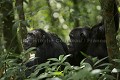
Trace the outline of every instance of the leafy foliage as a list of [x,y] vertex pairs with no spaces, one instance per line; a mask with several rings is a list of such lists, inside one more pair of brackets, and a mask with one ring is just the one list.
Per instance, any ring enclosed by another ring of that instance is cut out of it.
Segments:
[[[50,80],[105,80],[103,79],[111,80],[115,80],[116,78],[111,75],[110,76],[111,70],[114,74],[115,69],[110,69],[110,66],[113,64],[108,63],[98,64],[101,63],[103,61],[104,61],[105,58],[98,60],[94,58],[92,58],[92,59],[94,63],[95,61],[94,66],[89,64],[83,61],[85,60],[81,61],[80,66],[74,66],[70,65],[67,61],[67,58],[71,55],[65,55],[67,56],[61,55],[60,55],[58,59],[56,58],[51,58],[45,63],[41,63],[43,64],[35,65],[37,66],[33,73],[28,77],[25,76],[25,70],[28,68],[25,65],[26,62],[31,61],[25,58],[26,54],[28,54],[35,48],[31,48],[26,51],[20,54],[22,55],[18,56],[14,56],[14,58],[9,57],[13,55],[7,53],[7,52],[2,55],[1,53],[0,61],[1,59],[0,65],[0,69],[4,69],[3,70],[1,77],[1,80],[5,80],[8,79],[12,80],[12,79],[16,80],[20,79],[31,80],[43,80],[41,79]],[[38,76],[37,75],[40,70],[42,70],[42,69],[46,70]],[[18,64],[18,59],[19,57],[22,61],[22,62]],[[120,60],[115,60],[113,61],[120,62]],[[103,68],[98,68],[102,66]],[[117,73],[120,71],[116,72]],[[95,66],[96,65],[98,66]]]
[[[56,33],[62,37],[63,38],[69,39],[68,38],[67,34],[70,30],[70,29],[74,27],[74,21],[77,17],[79,21],[81,26],[85,26],[86,25],[90,26],[95,24],[95,23],[100,21],[101,18],[100,13],[101,8],[99,2],[99,0],[94,0],[88,1],[90,0],[85,0],[79,1],[78,6],[79,11],[75,11],[74,8],[74,6],[72,0],[42,0],[30,1],[30,0],[26,2],[24,6],[25,6],[25,14],[27,22],[30,24],[30,29],[35,28],[42,28],[48,31],[52,31]],[[52,20],[53,19],[55,20]]]

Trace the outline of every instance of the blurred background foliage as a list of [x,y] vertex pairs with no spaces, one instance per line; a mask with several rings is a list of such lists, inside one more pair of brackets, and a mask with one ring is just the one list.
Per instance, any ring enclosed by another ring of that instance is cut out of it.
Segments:
[[[60,36],[62,38],[66,40],[70,39],[69,38],[68,33],[69,33],[71,29],[75,27],[74,24],[76,19],[79,20],[79,24],[81,27],[88,26],[92,26],[101,21],[102,17],[101,16],[101,9],[100,5],[99,0],[78,0],[78,3],[76,4],[72,3],[75,1],[73,0],[33,0],[26,0],[24,3],[24,9],[26,20],[28,23],[30,27],[27,28],[30,30],[37,28],[41,28],[47,31],[54,32]],[[75,10],[75,5],[76,6],[78,11]]]

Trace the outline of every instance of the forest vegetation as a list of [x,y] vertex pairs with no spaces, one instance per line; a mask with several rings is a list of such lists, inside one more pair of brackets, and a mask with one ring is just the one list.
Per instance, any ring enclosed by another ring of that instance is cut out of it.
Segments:
[[[116,3],[118,11],[118,18],[119,20],[120,17],[120,1],[118,0],[0,0],[0,80],[120,80],[120,47],[120,30],[119,28],[116,32],[115,25],[116,27],[116,21],[112,19],[115,15],[114,14],[114,3]],[[93,64],[88,63],[84,62],[86,60],[84,59],[83,59],[79,62],[80,66],[72,65],[67,60],[71,55],[69,54],[65,55],[61,55],[57,58],[50,58],[47,62],[40,64],[34,65],[31,67],[26,67],[26,63],[36,58],[32,56],[37,52],[34,51],[35,47],[32,47],[28,49],[24,49],[24,40],[27,36],[27,33],[32,31],[36,29],[41,29],[43,30],[50,35],[49,32],[53,33],[58,35],[60,39],[68,45],[70,44],[70,40],[71,40],[69,36],[70,32],[75,28],[82,28],[89,27],[90,29],[95,25],[103,21],[104,22],[105,28],[105,37],[107,48],[109,62],[102,63],[106,58],[99,59],[96,57],[91,57],[86,54],[87,53],[81,52],[85,57],[85,58],[89,58],[92,60]],[[36,69],[28,76],[26,76],[27,73],[31,73],[26,71],[33,67],[34,66],[36,66]],[[44,69],[44,72],[40,73],[40,75],[38,75],[40,70],[41,70]],[[118,27],[120,22],[120,21],[118,20]]]

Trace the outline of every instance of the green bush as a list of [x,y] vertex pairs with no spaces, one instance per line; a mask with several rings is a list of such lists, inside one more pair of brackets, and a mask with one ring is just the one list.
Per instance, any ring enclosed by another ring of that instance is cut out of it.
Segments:
[[[106,59],[106,58],[99,60],[96,58],[91,58],[91,59],[94,63],[93,65],[89,65],[91,64],[85,62],[85,59],[80,62],[80,66],[74,66],[70,65],[67,61],[67,58],[71,55],[60,55],[58,59],[56,58],[50,58],[46,63],[38,64],[34,72],[28,77],[25,76],[25,70],[28,68],[25,65],[26,62],[31,61],[27,59],[26,58],[25,56],[30,53],[30,51],[34,49],[35,48],[31,48],[26,51],[21,53],[21,55],[14,55],[13,57],[13,54],[8,52],[7,51],[1,54],[0,55],[0,69],[3,69],[1,73],[0,74],[2,73],[1,78],[1,80],[43,80],[41,79],[50,80],[116,80],[116,78],[111,75],[111,72],[114,73],[118,73],[120,70],[115,68],[113,69],[110,68],[112,64],[108,63],[100,63]],[[36,76],[41,69],[45,69],[45,72],[41,73],[40,75],[36,77]],[[113,61],[120,62],[120,60],[115,60]],[[22,62],[18,63],[19,62],[19,58]],[[117,69],[117,72],[116,71]]]

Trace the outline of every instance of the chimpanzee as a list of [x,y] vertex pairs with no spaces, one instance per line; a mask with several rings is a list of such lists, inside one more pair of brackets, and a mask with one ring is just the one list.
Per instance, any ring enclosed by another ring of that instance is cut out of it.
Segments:
[[62,46],[66,54],[70,54],[68,52],[68,47],[65,42],[62,41],[60,37],[59,39],[59,36],[53,33],[49,33],[51,36],[52,34],[52,37],[55,41],[60,43]]
[[88,46],[90,37],[90,33],[91,31],[89,27],[85,27],[83,28],[76,28],[71,31],[69,35],[70,36],[70,40],[71,40],[70,44],[68,48],[69,48],[69,53],[72,54],[72,55],[69,60],[69,61],[71,65],[75,65],[79,66],[80,65],[80,61],[85,58],[80,52],[81,51],[85,53],[86,53],[86,50]]
[[105,28],[103,24],[101,23],[98,24],[92,27],[90,35],[91,36],[87,49],[86,53],[89,55],[93,56],[94,57],[98,57],[100,59],[106,57],[107,57],[108,53],[107,55],[107,50],[105,36]]
[[56,34],[45,32],[44,30],[40,29],[36,29],[32,31],[27,34],[27,37],[24,41],[24,48],[27,49],[31,47],[36,47],[36,50],[35,57],[38,57],[33,61],[29,62],[25,65],[28,67],[30,67],[34,65],[39,64],[46,62],[48,58],[57,58],[61,55],[65,55],[68,51],[67,50],[67,46]]
[[[105,57],[109,54],[107,52],[106,41],[105,34],[105,30],[104,19],[101,23],[97,24],[90,29],[89,30],[85,28],[76,28],[71,31],[70,34],[71,43],[69,47],[69,52],[73,55],[72,59],[73,57],[75,62],[76,61],[76,63],[74,62],[72,62],[73,64],[78,65],[79,65],[80,61],[84,58],[86,58],[79,52],[81,51],[87,54],[92,56],[97,57],[100,59]],[[119,20],[118,11],[116,3],[114,3],[114,18],[116,31],[118,30],[119,24]],[[88,35],[90,36],[87,36]]]
[[[105,34],[105,30],[104,19],[101,23],[97,24],[96,25],[92,27],[91,32],[91,43],[90,41],[89,46],[87,50],[87,53],[93,56],[96,56],[100,59],[106,57],[108,55],[107,50],[106,41]],[[114,17],[115,27],[116,33],[119,27],[119,18],[118,11],[116,3],[114,3]]]

